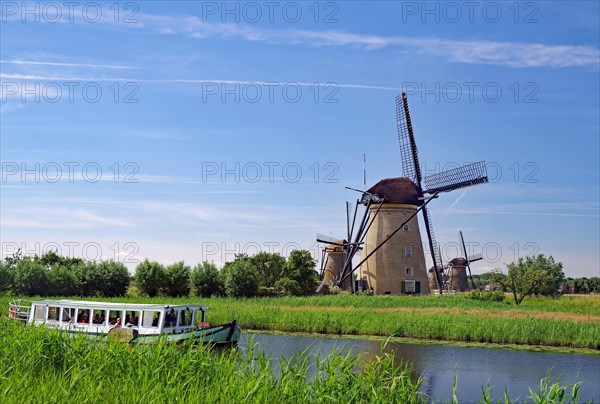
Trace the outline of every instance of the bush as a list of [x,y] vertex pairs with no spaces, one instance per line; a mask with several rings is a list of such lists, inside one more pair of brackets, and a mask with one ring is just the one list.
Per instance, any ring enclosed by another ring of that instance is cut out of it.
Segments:
[[505,298],[505,293],[499,290],[494,291],[473,291],[469,296],[469,298],[476,300],[502,302]]
[[135,284],[139,292],[139,293],[148,295],[150,297],[155,297],[160,291],[164,289],[166,277],[164,267],[157,262],[151,262],[146,259],[136,267],[135,280]]
[[275,285],[275,289],[282,295],[295,296],[299,296],[303,295],[303,291],[297,281],[287,278],[283,278],[278,280]]
[[112,260],[101,261],[96,264],[96,277],[101,280],[97,293],[107,297],[112,297],[123,296],[127,291],[131,278],[130,273],[123,263]]
[[295,250],[291,252],[284,269],[285,275],[283,279],[288,278],[297,282],[301,291],[300,295],[307,295],[315,292],[318,282],[318,273],[314,270],[316,263],[308,250]]
[[78,294],[80,289],[77,277],[74,271],[69,267],[62,265],[54,265],[48,273],[51,287],[51,295],[67,296],[75,294]]
[[176,297],[188,296],[190,293],[190,267],[186,265],[181,261],[167,267],[165,271],[165,281],[164,292],[167,296]]
[[247,258],[241,258],[243,259],[238,259],[229,265],[226,273],[225,288],[228,295],[234,297],[252,297],[257,295],[259,283],[257,270]]
[[38,295],[45,296],[51,293],[50,287],[51,285],[47,270],[42,264],[29,258],[24,258],[17,263],[14,270],[12,286],[12,290],[14,294],[31,296]]
[[225,288],[223,279],[215,264],[205,261],[201,264],[199,264],[194,267],[190,275],[191,287],[195,296],[207,297],[224,295],[225,291]]
[[0,262],[0,293],[10,288],[12,283],[12,278],[13,274],[11,269],[8,265],[3,262]]

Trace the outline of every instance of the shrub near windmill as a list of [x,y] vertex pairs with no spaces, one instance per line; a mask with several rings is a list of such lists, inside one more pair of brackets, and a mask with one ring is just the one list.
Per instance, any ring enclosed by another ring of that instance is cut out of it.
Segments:
[[427,235],[438,290],[443,290],[443,282],[440,275],[441,262],[429,212],[426,205],[439,194],[474,185],[488,182],[485,163],[482,161],[439,173],[422,177],[408,104],[407,95],[404,93],[396,98],[396,117],[404,177],[383,179],[363,194],[363,202],[369,212],[369,224],[366,230],[366,235],[359,275],[363,287],[371,289],[375,294],[424,294],[429,293],[428,279],[417,214],[421,210]]

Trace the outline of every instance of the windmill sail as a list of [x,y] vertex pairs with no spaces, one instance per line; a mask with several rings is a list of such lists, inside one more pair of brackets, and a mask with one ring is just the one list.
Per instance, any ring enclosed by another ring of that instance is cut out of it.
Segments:
[[396,97],[396,119],[398,135],[400,146],[400,151],[404,176],[408,178],[415,183],[420,186],[421,180],[421,173],[418,158],[418,152],[414,136],[406,92],[401,95]]
[[438,192],[446,192],[474,185],[488,182],[486,166],[484,161],[473,163],[453,169],[434,174],[424,177],[423,181],[426,189],[424,192],[432,194]]
[[442,278],[439,270],[442,266],[441,254],[440,253],[437,244],[429,211],[426,206],[423,206],[423,215],[425,223],[428,236],[429,244],[430,249],[433,262],[434,273],[438,287],[438,289],[442,294],[443,287]]

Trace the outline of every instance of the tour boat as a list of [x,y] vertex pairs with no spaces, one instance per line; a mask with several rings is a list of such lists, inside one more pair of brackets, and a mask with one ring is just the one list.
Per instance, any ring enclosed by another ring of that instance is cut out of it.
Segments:
[[179,343],[191,339],[199,343],[224,344],[236,345],[242,332],[236,321],[212,327],[206,320],[207,307],[199,305],[173,305],[114,303],[71,300],[45,300],[35,301],[17,300],[9,303],[9,317],[30,324],[63,330],[70,333],[106,337],[135,344],[148,344],[164,339],[170,342]]

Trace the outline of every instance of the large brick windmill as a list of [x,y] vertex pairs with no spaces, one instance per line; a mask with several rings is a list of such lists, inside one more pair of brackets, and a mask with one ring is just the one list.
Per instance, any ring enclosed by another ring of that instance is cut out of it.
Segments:
[[[485,162],[483,161],[423,177],[421,171],[408,103],[407,94],[396,97],[396,119],[404,177],[383,179],[364,193],[362,201],[369,213],[368,226],[360,240],[365,239],[363,247],[363,257],[360,263],[359,280],[364,288],[370,288],[376,294],[429,294],[429,287],[423,246],[416,213],[421,211],[427,234],[438,290],[443,290],[442,280],[440,275],[442,262],[437,245],[427,204],[439,194],[474,185],[488,182]],[[352,269],[343,273],[342,280],[355,270]]]

